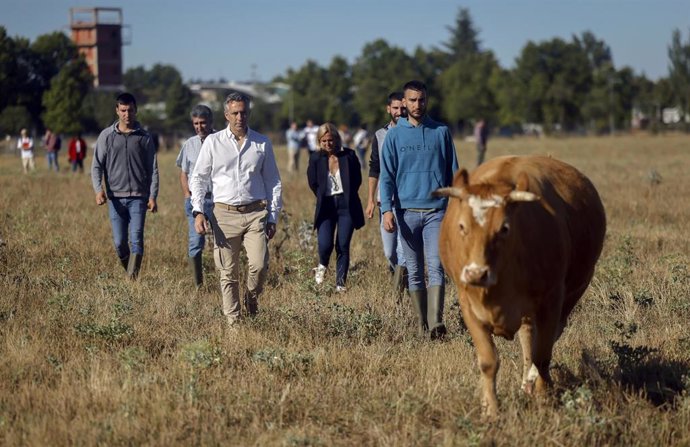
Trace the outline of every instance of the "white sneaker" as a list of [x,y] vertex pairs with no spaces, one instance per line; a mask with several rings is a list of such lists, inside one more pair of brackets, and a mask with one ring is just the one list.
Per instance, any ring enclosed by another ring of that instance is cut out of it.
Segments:
[[315,280],[316,284],[320,284],[323,282],[325,274],[326,268],[326,266],[320,265],[319,266],[313,269],[315,273]]
[[335,290],[336,290],[337,293],[343,293],[347,291],[347,290],[345,286],[336,286]]

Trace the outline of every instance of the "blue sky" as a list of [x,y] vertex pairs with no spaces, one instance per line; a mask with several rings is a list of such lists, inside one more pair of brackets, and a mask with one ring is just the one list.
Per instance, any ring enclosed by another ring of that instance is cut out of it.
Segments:
[[132,45],[124,48],[124,68],[142,65],[149,67],[157,62],[175,65],[185,78],[225,78],[229,80],[269,79],[285,72],[289,67],[298,68],[311,58],[326,67],[336,54],[353,62],[367,42],[380,38],[411,53],[418,45],[426,49],[442,44],[449,36],[446,26],[452,25],[460,7],[468,8],[484,48],[492,50],[503,67],[510,68],[527,41],[537,42],[557,37],[570,40],[573,35],[589,30],[610,46],[616,67],[628,66],[654,80],[668,74],[667,49],[674,29],[680,29],[685,43],[690,39],[690,0],[486,0],[458,1],[436,0],[357,0],[341,1],[319,0],[196,0],[109,0],[0,0],[0,23],[13,36],[19,35],[33,40],[38,35],[57,30],[68,31],[69,8],[77,6],[123,7],[124,23],[131,27]]

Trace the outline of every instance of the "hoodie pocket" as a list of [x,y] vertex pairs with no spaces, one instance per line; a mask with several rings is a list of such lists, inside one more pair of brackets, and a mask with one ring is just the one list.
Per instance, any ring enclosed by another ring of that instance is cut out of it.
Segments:
[[418,172],[404,172],[401,176],[401,181],[398,188],[400,200],[429,200],[431,192],[441,187],[441,184],[435,171],[420,171]]

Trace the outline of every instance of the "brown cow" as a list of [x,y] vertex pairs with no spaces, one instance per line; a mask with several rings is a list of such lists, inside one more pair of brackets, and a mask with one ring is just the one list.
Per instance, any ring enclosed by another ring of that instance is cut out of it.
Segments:
[[463,318],[475,344],[481,376],[482,404],[485,416],[495,417],[497,413],[496,378],[499,362],[492,334],[511,340],[518,332],[523,354],[523,376],[522,387],[527,393],[544,391],[550,383],[549,368],[554,343],[562,333],[570,313],[589,285],[603,244],[606,226],[605,212],[597,191],[589,180],[573,167],[551,158],[538,156],[508,156],[493,159],[477,168],[470,175],[463,169],[455,175],[453,187],[438,189],[434,194],[451,197],[441,228],[440,241],[440,255],[445,269],[457,285]]

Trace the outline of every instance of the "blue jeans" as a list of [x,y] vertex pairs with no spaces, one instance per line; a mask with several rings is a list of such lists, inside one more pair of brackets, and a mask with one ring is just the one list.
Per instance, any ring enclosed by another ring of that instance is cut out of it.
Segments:
[[57,172],[59,172],[58,157],[58,152],[56,151],[54,152],[47,152],[48,169],[51,170],[54,163],[56,173]]
[[319,261],[321,265],[328,266],[329,259],[335,244],[336,254],[336,286],[344,286],[346,282],[350,259],[350,244],[354,230],[354,226],[352,220],[349,209],[345,200],[341,195],[330,197],[324,197],[322,204],[328,217],[321,222],[317,228],[318,238],[318,243]]
[[[382,212],[379,213],[380,221],[380,230],[384,254],[389,264],[390,269],[393,270],[397,266],[404,266],[406,265],[402,247],[399,226],[396,227],[396,231],[389,233],[384,228],[383,223]],[[391,210],[395,213],[395,207]]]
[[439,254],[439,238],[441,222],[446,210],[421,211],[403,210],[396,210],[396,217],[401,237],[404,256],[408,271],[409,291],[414,291],[426,288],[424,274],[424,265],[425,259],[428,273],[428,287],[444,285],[444,273]]
[[143,255],[144,251],[144,226],[147,208],[148,198],[140,197],[128,197],[124,198],[109,198],[108,203],[109,213],[113,234],[114,245],[118,256],[122,261],[130,257],[130,253]]
[[[188,257],[194,257],[203,252],[206,238],[204,234],[199,234],[196,232],[194,222],[195,220],[192,214],[193,208],[192,210],[191,198],[186,198],[184,206],[188,222]],[[213,214],[213,210],[214,206],[211,197],[204,199],[204,214],[210,222],[215,222],[215,218]],[[212,223],[212,229],[214,226]]]

